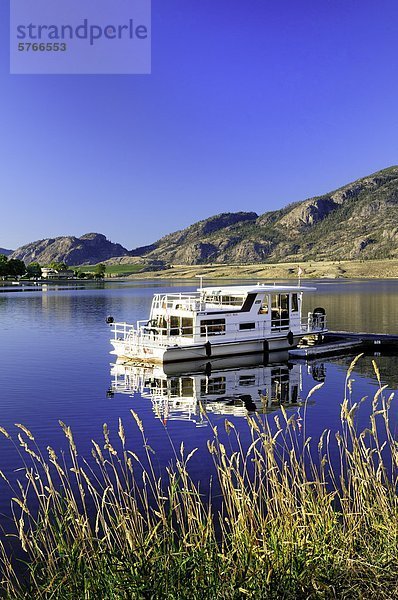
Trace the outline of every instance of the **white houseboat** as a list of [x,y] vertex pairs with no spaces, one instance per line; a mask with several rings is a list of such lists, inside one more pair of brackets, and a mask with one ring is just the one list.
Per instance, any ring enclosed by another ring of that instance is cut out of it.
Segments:
[[149,318],[134,325],[125,323],[115,323],[111,316],[107,320],[113,329],[114,336],[111,340],[114,354],[121,360],[133,360],[151,363],[165,363],[261,352],[265,354],[277,350],[292,348],[306,335],[323,335],[326,331],[326,314],[321,307],[302,318],[303,293],[316,289],[302,286],[268,285],[258,284],[254,285],[219,287],[202,287],[193,293],[158,293],[154,295]]

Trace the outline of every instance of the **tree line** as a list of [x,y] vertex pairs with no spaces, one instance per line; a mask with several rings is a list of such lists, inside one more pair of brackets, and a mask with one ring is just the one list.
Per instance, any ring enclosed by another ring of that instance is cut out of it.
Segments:
[[[42,266],[36,262],[29,263],[27,266],[21,259],[9,259],[5,254],[0,254],[0,278],[7,278],[5,277],[16,278],[24,277],[31,279],[40,278],[42,275]],[[106,267],[103,263],[97,264],[93,272],[84,272],[83,268],[77,269],[72,269],[62,262],[53,262],[45,266],[60,272],[61,271],[73,270],[74,276],[80,278],[104,278],[106,270]]]
[[[18,259],[9,259],[5,254],[0,254],[0,277],[18,277],[23,276],[28,273],[29,264],[28,268],[23,261]],[[32,263],[32,270],[34,270],[35,263]],[[41,276],[41,269],[40,274]]]

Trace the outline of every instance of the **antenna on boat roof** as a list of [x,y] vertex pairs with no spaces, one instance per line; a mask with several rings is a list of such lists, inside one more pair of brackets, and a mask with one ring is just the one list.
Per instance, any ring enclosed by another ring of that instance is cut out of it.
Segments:
[[203,279],[204,275],[196,275],[196,277],[200,279],[200,291],[203,291]]
[[303,273],[303,271],[300,265],[298,265],[298,285],[300,288],[301,282],[301,276]]

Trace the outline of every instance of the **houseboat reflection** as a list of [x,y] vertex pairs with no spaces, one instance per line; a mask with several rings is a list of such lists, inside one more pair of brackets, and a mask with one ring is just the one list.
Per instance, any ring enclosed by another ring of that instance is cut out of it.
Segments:
[[[114,364],[111,369],[112,383],[110,390],[111,395],[120,393],[150,399],[155,413],[164,422],[171,420],[190,420],[198,426],[205,426],[209,423],[205,413],[243,417],[253,413],[264,414],[278,410],[282,404],[286,410],[299,408],[305,400],[302,389],[302,370],[306,366],[285,361],[277,361],[265,364],[253,363],[253,356],[207,362],[183,363],[183,373],[178,365],[174,365],[174,373],[166,372],[162,366],[154,366],[131,364]],[[284,354],[274,358],[285,358]],[[320,375],[317,371],[315,379]]]

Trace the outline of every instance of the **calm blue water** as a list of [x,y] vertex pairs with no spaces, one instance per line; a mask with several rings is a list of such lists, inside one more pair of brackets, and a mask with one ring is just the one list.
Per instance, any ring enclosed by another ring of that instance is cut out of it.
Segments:
[[[161,471],[173,458],[172,443],[178,449],[182,440],[187,451],[199,448],[191,464],[192,475],[206,483],[213,464],[205,446],[211,435],[211,428],[198,409],[197,398],[206,406],[209,421],[222,429],[225,417],[234,422],[245,445],[250,439],[245,419],[248,409],[278,414],[277,398],[284,393],[288,411],[304,416],[300,405],[314,385],[324,380],[324,385],[311,398],[306,409],[306,434],[316,439],[326,427],[337,431],[349,358],[319,362],[315,365],[276,363],[272,365],[241,364],[226,370],[219,364],[212,364],[211,372],[204,373],[205,365],[200,366],[197,373],[166,377],[158,372],[112,370],[109,339],[110,331],[104,320],[108,314],[129,322],[147,318],[153,293],[159,288],[166,290],[172,286],[169,282],[106,284],[101,288],[89,287],[23,291],[0,287],[0,425],[16,437],[15,423],[22,423],[31,430],[43,452],[50,444],[58,453],[68,446],[58,423],[59,419],[71,426],[80,454],[90,457],[92,438],[101,442],[103,424],[107,422],[116,447],[119,416],[124,422],[128,446],[139,453],[142,447],[141,435],[130,413],[133,408],[143,421],[147,438],[154,451],[154,462]],[[326,308],[331,329],[398,333],[398,281],[367,282],[322,282],[314,282],[318,289],[307,297],[305,311],[321,305]],[[373,396],[377,388],[370,357],[363,357],[354,372],[354,400]],[[8,476],[22,465],[10,442],[0,434],[0,469]],[[382,380],[393,392],[398,386],[397,357],[378,357]],[[0,512],[7,512],[10,496],[0,479]],[[361,408],[358,425],[365,426],[370,399]],[[183,283],[178,288],[195,289]]]

